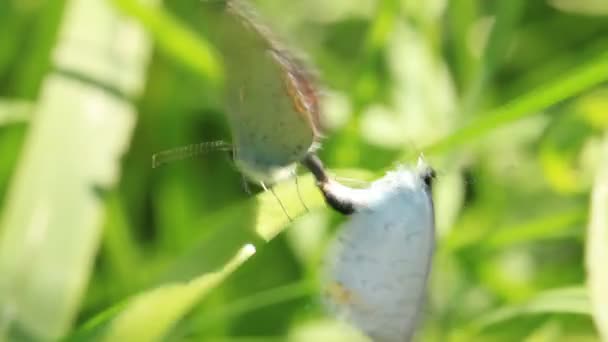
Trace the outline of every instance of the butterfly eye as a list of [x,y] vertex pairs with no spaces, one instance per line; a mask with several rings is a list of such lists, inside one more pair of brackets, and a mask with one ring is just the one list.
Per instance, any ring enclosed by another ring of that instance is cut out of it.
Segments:
[[422,172],[421,177],[425,184],[429,189],[431,189],[434,181],[436,178],[436,174],[435,170],[429,167],[424,171]]

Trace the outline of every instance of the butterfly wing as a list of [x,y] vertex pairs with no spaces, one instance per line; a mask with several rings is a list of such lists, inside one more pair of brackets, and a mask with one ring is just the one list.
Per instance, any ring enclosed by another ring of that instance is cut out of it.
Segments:
[[299,63],[274,41],[267,29],[256,22],[255,15],[240,1],[228,1],[228,3],[222,26],[222,50],[225,60],[227,77],[227,112],[233,136],[233,143],[235,147],[235,163],[248,177],[258,181],[273,182],[279,173],[287,169],[291,169],[314,145],[317,135],[319,109],[314,86],[309,76]]
[[355,326],[377,341],[387,342],[408,341],[414,332],[425,291],[434,243],[433,209],[430,195],[415,172],[406,170],[393,173],[374,183],[368,191],[369,203],[355,212],[340,228],[338,235],[328,254],[324,275],[326,292],[325,302],[330,311]]

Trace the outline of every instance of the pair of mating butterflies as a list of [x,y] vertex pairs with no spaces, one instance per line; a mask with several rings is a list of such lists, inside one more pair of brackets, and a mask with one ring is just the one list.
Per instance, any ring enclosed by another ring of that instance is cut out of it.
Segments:
[[328,251],[323,277],[324,303],[331,312],[350,323],[376,341],[396,342],[409,340],[412,336],[425,292],[434,243],[434,218],[431,185],[434,175],[433,170],[420,159],[416,168],[397,170],[374,182],[366,189],[352,189],[330,179],[315,152],[321,136],[319,99],[314,79],[301,62],[273,38],[270,29],[260,24],[251,8],[241,0],[227,0],[219,16],[220,48],[226,68],[226,109],[232,133],[233,145],[220,142],[203,143],[158,153],[153,158],[153,166],[203,153],[210,149],[233,150],[235,165],[249,180],[269,185],[293,175],[298,162],[311,171],[328,204],[338,211],[349,216]]

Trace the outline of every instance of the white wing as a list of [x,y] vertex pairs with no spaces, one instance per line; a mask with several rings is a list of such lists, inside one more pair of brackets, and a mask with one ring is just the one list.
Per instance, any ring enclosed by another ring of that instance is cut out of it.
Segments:
[[400,342],[409,340],[413,334],[424,297],[434,244],[434,223],[432,202],[429,191],[416,171],[402,170],[390,174],[375,183],[367,191],[367,202],[363,208],[359,208],[341,228],[328,254],[324,279],[325,301],[330,311],[357,327],[378,342]]

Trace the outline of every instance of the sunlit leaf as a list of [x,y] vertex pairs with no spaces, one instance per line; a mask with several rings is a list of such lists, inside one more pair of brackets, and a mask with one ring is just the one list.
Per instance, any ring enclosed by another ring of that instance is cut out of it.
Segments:
[[307,321],[295,327],[291,330],[287,341],[290,342],[324,341],[347,342],[369,342],[370,339],[354,328],[345,323],[334,320],[324,319],[319,319],[317,320]]
[[585,121],[570,110],[557,117],[547,129],[540,145],[539,154],[541,165],[543,168],[544,174],[550,186],[559,193],[577,193],[589,189],[590,177],[582,168],[578,159],[586,141],[590,137],[593,132],[592,127],[588,125]]
[[[271,193],[267,192],[257,198],[259,207],[258,214],[254,229],[257,234],[263,239],[268,241],[277,235],[280,231],[286,227],[290,219],[287,215],[295,218],[306,211],[305,204],[309,209],[315,209],[323,206],[324,202],[319,192],[314,185],[311,175],[299,178],[298,190],[293,182],[284,182],[275,187],[274,190],[276,197]],[[298,191],[300,192],[302,202],[299,198]],[[286,212],[282,211],[284,206]]]
[[509,124],[522,118],[540,114],[542,110],[559,103],[595,86],[602,83],[608,79],[608,53],[604,52],[594,59],[563,74],[553,80],[534,89],[502,106],[478,116],[476,120],[444,138],[423,149],[426,153],[442,153],[471,142],[475,139],[485,135],[491,131]]
[[588,277],[588,284],[590,296],[591,296],[594,320],[600,334],[604,339],[608,339],[608,272],[606,272],[606,266],[608,262],[608,135],[604,140],[603,151],[601,157],[600,169],[597,175],[593,189],[591,199],[591,211],[587,234],[586,251],[586,262]]
[[0,99],[0,126],[13,123],[27,122],[31,118],[31,114],[33,110],[33,104],[29,101],[10,99]]
[[579,99],[575,104],[577,112],[594,128],[599,130],[608,128],[608,115],[605,114],[608,110],[608,88],[601,88],[601,89]]
[[[78,330],[71,340],[94,337],[112,318],[110,325],[111,332],[107,339],[130,336],[140,341],[153,340],[165,335],[175,323],[179,321],[209,291],[219,285],[227,273],[212,281],[204,280],[217,262],[238,251],[246,243],[257,243],[260,248],[284,229],[289,226],[290,220],[286,213],[295,219],[307,212],[303,203],[312,211],[324,207],[324,201],[316,188],[310,175],[298,177],[297,188],[295,180],[290,180],[277,184],[273,189],[277,198],[269,190],[247,201],[226,208],[205,219],[205,221],[214,222],[217,226],[213,232],[205,237],[167,272],[170,279],[186,277],[193,273],[192,280],[185,283],[162,285],[156,289],[142,293],[127,303],[100,313]],[[149,314],[164,322],[162,329],[156,330],[150,335],[141,331],[139,325],[130,328],[126,322],[116,323],[120,320],[138,321],[148,311],[139,308],[175,300],[172,312],[162,313],[168,309]],[[246,213],[252,204],[257,210],[257,217],[252,227],[240,226],[241,218],[233,213]],[[228,316],[234,311],[242,312],[252,305],[257,306],[259,301],[264,299],[255,299],[253,303],[246,301],[237,303],[232,307],[225,308]],[[240,263],[219,266],[220,270],[229,268],[231,273]],[[301,293],[303,284],[296,289],[296,293]],[[130,318],[118,318],[126,315]],[[217,318],[210,317],[210,322]],[[114,318],[120,310],[119,316]]]
[[550,0],[549,3],[551,6],[559,10],[576,14],[581,14],[595,16],[603,16],[608,15],[608,3],[603,0]]
[[[105,191],[116,184],[119,168],[117,162],[128,145],[135,118],[132,104],[108,89],[119,89],[127,98],[139,94],[150,49],[148,42],[140,28],[131,22],[126,22],[102,0],[73,0],[68,3],[61,32],[63,38],[55,49],[55,64],[64,70],[71,69],[72,76],[62,73],[52,73],[45,78],[41,94],[26,141],[25,148],[12,181],[1,221],[0,252],[0,339],[26,338],[30,339],[55,340],[66,333],[72,324],[80,307],[100,239],[103,216]],[[103,79],[108,88],[99,87],[96,83],[85,81],[101,69],[110,71]],[[119,34],[130,36],[131,49],[125,49],[113,43]],[[98,58],[88,59],[88,50],[98,51]],[[87,41],[87,50],[78,44]]]
[[202,275],[186,283],[168,284],[143,293],[132,299],[122,313],[115,318],[106,336],[104,341],[156,341],[162,339],[173,325],[185,315],[197,302],[235,270],[242,263],[255,253],[255,247],[251,245],[245,245],[237,253],[223,268],[215,272]]

